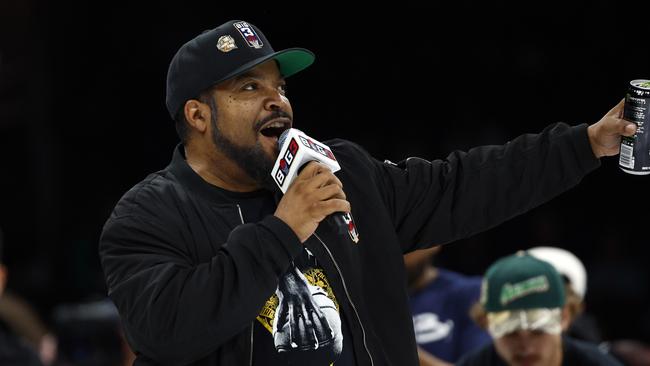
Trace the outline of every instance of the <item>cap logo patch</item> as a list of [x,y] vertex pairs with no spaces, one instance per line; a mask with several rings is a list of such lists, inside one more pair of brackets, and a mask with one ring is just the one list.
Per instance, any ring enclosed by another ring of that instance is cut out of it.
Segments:
[[226,36],[221,36],[218,40],[217,45],[217,49],[225,53],[232,51],[232,50],[237,48],[237,47],[233,38],[229,35],[224,35]]
[[530,294],[544,292],[549,289],[549,283],[547,277],[544,275],[540,275],[514,284],[506,283],[502,288],[500,296],[500,301],[501,305],[505,305],[515,300]]
[[250,26],[247,22],[241,21],[242,22],[237,22],[232,25],[237,29],[249,46],[258,49],[264,47],[262,42],[254,30],[252,26]]

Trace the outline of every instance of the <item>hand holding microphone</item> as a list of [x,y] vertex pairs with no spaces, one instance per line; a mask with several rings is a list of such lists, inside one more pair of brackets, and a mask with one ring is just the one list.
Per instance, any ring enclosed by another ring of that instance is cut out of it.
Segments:
[[[299,130],[290,128],[279,137],[280,153],[271,174],[278,185],[285,195],[280,201],[274,215],[281,219],[292,228],[302,243],[314,233],[320,222],[330,215],[348,216],[340,213],[349,213],[351,209],[350,203],[346,199],[341,182],[333,173],[341,169],[329,148],[321,143],[312,139]],[[348,230],[345,222],[341,219],[341,225],[346,225],[342,229]]]

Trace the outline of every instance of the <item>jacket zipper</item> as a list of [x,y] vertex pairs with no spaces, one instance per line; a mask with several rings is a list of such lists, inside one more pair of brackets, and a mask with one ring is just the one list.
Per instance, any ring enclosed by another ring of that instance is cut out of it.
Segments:
[[328,254],[333,262],[341,279],[346,296],[352,308],[361,327],[364,347],[370,359],[372,365],[374,365],[373,359],[366,342],[366,333],[357,310],[349,294],[345,280],[339,266],[331,252],[329,248],[319,236],[314,232],[314,236],[319,240],[328,253]]
[[254,322],[255,321],[251,322],[250,342],[250,348],[249,365],[252,366],[253,364],[253,348],[254,330]]
[[[249,362],[249,366],[253,366],[253,349],[254,343],[253,345],[254,335],[254,324],[255,320],[254,319],[251,323],[250,340],[250,347]],[[238,203],[237,205],[238,211],[241,223],[245,225],[245,223],[241,209],[240,205]]]

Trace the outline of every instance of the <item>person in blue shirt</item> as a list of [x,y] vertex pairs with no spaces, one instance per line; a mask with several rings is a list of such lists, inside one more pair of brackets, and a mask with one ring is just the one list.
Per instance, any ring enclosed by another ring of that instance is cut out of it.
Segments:
[[472,305],[478,301],[480,293],[481,280],[480,276],[469,276],[442,268],[434,266],[432,259],[441,247],[415,251],[404,256],[404,260],[407,271],[411,310],[413,315],[414,328],[418,350],[418,355],[421,366],[428,366],[451,365],[463,355],[491,341],[489,334],[474,323],[469,314]]

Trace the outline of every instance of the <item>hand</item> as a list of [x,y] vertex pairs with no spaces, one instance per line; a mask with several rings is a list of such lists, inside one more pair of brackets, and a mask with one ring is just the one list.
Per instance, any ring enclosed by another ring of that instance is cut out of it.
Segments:
[[[286,352],[328,349],[329,357],[334,357],[339,347],[335,346],[340,321],[335,304],[328,298],[326,293],[319,287],[310,285],[295,265],[281,279],[276,293],[280,302],[276,311],[274,327],[274,344],[279,353]],[[325,312],[329,312],[329,319]]]
[[626,136],[633,136],[636,132],[636,124],[622,119],[623,114],[624,98],[596,123],[588,127],[588,133],[589,139],[594,155],[598,158],[605,156],[617,155],[620,149],[621,135]]
[[314,232],[322,220],[327,216],[335,212],[350,212],[351,208],[343,191],[341,182],[326,165],[314,161],[307,164],[291,185],[279,203],[274,215],[284,221],[295,233],[301,242],[306,241]]

